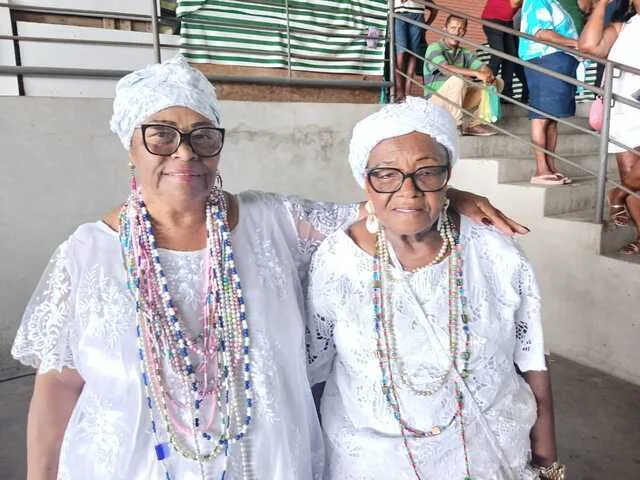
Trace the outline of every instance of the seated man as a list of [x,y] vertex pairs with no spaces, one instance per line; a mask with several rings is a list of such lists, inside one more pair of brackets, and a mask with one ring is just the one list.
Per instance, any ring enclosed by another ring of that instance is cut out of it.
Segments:
[[[495,131],[481,125],[480,119],[475,118],[465,122],[463,111],[459,108],[460,104],[464,109],[474,111],[480,103],[483,84],[494,84],[498,91],[502,91],[504,84],[502,80],[495,78],[490,68],[467,49],[462,47],[457,39],[446,37],[438,42],[430,44],[425,54],[426,60],[424,64],[425,96],[432,95],[432,101],[448,110],[454,118],[461,132],[466,135],[487,136],[494,135]],[[445,31],[462,38],[466,32],[467,20],[450,14],[445,23]],[[468,79],[482,82],[476,87],[451,74],[462,75]],[[446,100],[438,95],[444,96]],[[464,122],[467,126],[463,127]]]

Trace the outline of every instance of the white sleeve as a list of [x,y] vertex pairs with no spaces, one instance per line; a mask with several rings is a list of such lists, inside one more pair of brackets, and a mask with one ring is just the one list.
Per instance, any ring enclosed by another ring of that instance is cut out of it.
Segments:
[[531,265],[525,256],[521,254],[522,260],[520,264],[518,279],[518,290],[521,298],[521,302],[515,316],[516,344],[516,350],[514,354],[514,361],[521,371],[546,371],[546,367],[541,312],[541,300],[538,285]]
[[326,202],[313,201],[292,196],[284,197],[284,203],[292,218],[298,238],[298,253],[301,269],[307,270],[313,254],[318,246],[327,236],[336,231],[345,229],[357,220],[359,211],[358,204],[341,204]]
[[307,317],[306,340],[308,375],[311,385],[326,381],[331,371],[336,353],[336,349],[334,341],[335,313],[326,295],[331,291],[326,285],[330,279],[325,270],[322,252],[318,252],[313,258],[309,272],[309,285],[307,293]]
[[49,262],[42,277],[27,306],[12,347],[11,353],[14,358],[24,364],[38,369],[38,373],[45,373],[50,370],[56,370],[61,371],[63,367],[76,368],[72,350],[72,319],[74,315],[72,297],[72,284],[67,255],[68,243],[64,243],[57,248]]

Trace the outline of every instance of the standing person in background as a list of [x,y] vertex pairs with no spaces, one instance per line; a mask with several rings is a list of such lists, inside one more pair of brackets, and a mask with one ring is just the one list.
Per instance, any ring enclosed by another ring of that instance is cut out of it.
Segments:
[[[498,75],[501,66],[502,68],[502,78],[504,82],[504,89],[503,94],[509,97],[513,97],[512,83],[514,74],[519,80],[523,86],[521,101],[527,104],[529,95],[524,69],[522,66],[492,54],[489,65],[495,76]],[[514,29],[514,17],[522,5],[522,0],[488,0],[480,18]],[[518,41],[517,36],[486,26],[482,26],[490,47],[510,55],[517,57]]]
[[[525,0],[522,9],[521,31],[540,40],[554,43],[573,49],[577,48],[577,40],[585,21],[585,15],[590,9],[590,0]],[[575,98],[576,86],[527,67],[525,72],[529,89],[531,107],[558,118],[571,117],[575,115],[576,105]],[[519,47],[519,57],[539,66],[567,76],[575,78],[578,61],[575,56],[551,46],[522,37]],[[532,144],[552,152],[556,150],[558,135],[557,122],[544,115],[530,111]],[[571,183],[571,179],[562,174],[557,168],[553,157],[535,147],[533,151],[536,164],[535,174],[531,179],[531,183],[542,185],[563,185]]]
[[[406,50],[413,52],[417,55],[421,55],[425,50],[426,34],[422,28],[401,19],[395,19],[396,67],[398,71],[394,72],[396,88],[396,102],[402,102],[410,90],[411,79],[416,75],[417,58]],[[434,21],[437,15],[437,10],[431,7],[427,7],[415,1],[407,0],[395,0],[394,12],[404,17],[416,21],[423,21],[429,25]],[[406,77],[399,73],[404,73]]]
[[[640,61],[637,54],[637,50],[640,39],[640,0],[633,0],[631,7],[622,18],[605,27],[607,11],[607,0],[597,0],[592,13],[578,42],[579,49],[590,54],[634,67],[640,69]],[[608,198],[611,218],[615,225],[622,226],[633,222],[637,232],[636,239],[622,248],[620,253],[627,255],[640,255],[640,200],[617,187],[608,192]],[[637,151],[640,151],[640,110],[616,101],[611,111],[610,130],[610,137]],[[630,190],[640,193],[640,158],[637,154],[619,146],[609,143],[609,153],[615,153],[622,184]],[[613,92],[630,100],[638,100],[637,92],[640,91],[640,76],[627,72],[622,72],[618,75],[614,75],[613,84]]]
[[[614,22],[622,22],[626,21],[625,17],[629,10],[630,6],[629,0],[610,0],[610,2],[606,4],[606,8],[604,18],[604,28]],[[601,85],[604,72],[604,64],[598,64],[596,74],[595,85],[599,86]]]

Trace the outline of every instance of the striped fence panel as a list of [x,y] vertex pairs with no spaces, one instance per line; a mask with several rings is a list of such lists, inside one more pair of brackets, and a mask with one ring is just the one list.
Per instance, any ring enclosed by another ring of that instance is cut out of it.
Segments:
[[179,0],[176,14],[182,19],[181,42],[183,55],[191,62],[252,67],[287,68],[290,49],[292,70],[369,75],[377,76],[383,74],[384,62],[384,43],[387,21],[387,0],[288,0],[289,13],[290,39],[287,38],[287,14],[285,0],[242,1],[238,0]]

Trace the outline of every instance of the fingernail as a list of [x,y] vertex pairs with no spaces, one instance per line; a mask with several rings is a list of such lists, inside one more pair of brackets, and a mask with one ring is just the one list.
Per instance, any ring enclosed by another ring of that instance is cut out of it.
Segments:
[[524,226],[523,227],[526,231],[530,233],[531,231],[528,227]]
[[482,223],[487,226],[492,226],[493,224],[493,223],[489,218],[485,217],[482,218]]

